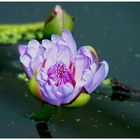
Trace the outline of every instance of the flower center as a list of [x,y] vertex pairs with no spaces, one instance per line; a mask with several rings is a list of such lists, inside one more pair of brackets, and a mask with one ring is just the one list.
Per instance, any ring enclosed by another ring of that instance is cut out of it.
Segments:
[[62,63],[58,63],[49,68],[47,72],[48,78],[53,80],[55,82],[56,86],[59,86],[68,82],[69,82],[74,86],[75,86],[75,82],[74,77],[71,71],[67,68],[65,64]]

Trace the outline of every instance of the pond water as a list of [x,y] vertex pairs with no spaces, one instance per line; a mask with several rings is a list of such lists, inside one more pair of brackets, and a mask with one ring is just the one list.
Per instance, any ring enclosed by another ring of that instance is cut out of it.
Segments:
[[[58,109],[57,113],[54,114],[48,122],[43,121],[41,122],[36,122],[28,118],[27,115],[38,110],[41,104],[31,96],[25,83],[17,78],[18,73],[23,72],[19,60],[19,55],[17,49],[18,44],[14,45],[0,45],[0,120],[1,118],[0,127],[0,137],[10,137],[14,138],[18,137],[22,138],[37,137],[52,137],[56,138],[71,137],[97,137],[140,137],[140,102],[136,101],[123,101],[113,100],[108,96],[100,94],[93,94],[90,102],[86,106],[76,109]],[[75,18],[75,28],[74,37],[78,47],[85,45],[93,45],[98,52],[100,60],[106,59],[110,66],[109,76],[114,77],[121,81],[138,89],[140,89],[140,38],[139,34],[140,32],[140,3],[59,3]],[[48,13],[55,5],[57,3],[17,3],[0,3],[0,24],[7,23],[20,23],[40,21],[45,20]]]

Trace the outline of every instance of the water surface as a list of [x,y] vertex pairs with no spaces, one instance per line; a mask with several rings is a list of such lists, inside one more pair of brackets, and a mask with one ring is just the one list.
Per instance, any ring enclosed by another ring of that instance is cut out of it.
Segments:
[[[29,114],[34,111],[37,111],[40,106],[40,102],[35,99],[30,95],[26,84],[17,78],[18,73],[23,72],[18,58],[19,57],[17,49],[18,44],[13,45],[0,45],[0,116],[1,120],[0,125],[0,137],[56,137],[122,137],[140,137],[140,103],[132,101],[112,101],[110,97],[99,94],[93,94],[90,102],[84,107],[77,109],[59,109],[57,113],[54,114],[48,122],[35,122],[26,117]],[[99,55],[99,59],[102,61],[103,59],[107,60],[110,66],[109,76],[115,77],[123,82],[136,88],[140,89],[139,83],[140,83],[139,73],[140,69],[140,39],[139,35],[140,31],[140,3],[60,3],[75,19],[75,29],[74,36],[78,47],[85,45],[93,45],[96,49]],[[7,23],[21,23],[41,21],[46,19],[46,16],[56,3],[41,3],[0,3],[0,24]]]

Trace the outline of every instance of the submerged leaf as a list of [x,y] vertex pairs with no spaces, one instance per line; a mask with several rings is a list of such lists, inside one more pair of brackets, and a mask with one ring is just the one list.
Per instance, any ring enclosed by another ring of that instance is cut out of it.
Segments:
[[38,111],[33,114],[32,114],[29,116],[27,116],[31,119],[35,120],[36,121],[40,121],[49,120],[49,119],[55,110],[55,106],[54,106],[47,104],[43,104]]

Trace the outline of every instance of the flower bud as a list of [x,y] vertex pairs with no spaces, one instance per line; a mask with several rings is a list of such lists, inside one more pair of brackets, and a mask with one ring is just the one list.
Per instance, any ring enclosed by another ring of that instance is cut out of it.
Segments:
[[73,20],[72,16],[69,15],[66,11],[62,9],[60,5],[56,5],[54,9],[51,13],[49,17],[47,19],[44,26],[43,31],[44,38],[46,38],[50,39],[52,34],[56,34],[61,35],[61,33],[62,29],[66,29],[72,32],[73,30]]

